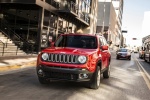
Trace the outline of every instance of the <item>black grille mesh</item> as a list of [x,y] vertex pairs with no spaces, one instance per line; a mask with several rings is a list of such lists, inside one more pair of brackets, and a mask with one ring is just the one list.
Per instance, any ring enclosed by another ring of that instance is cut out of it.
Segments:
[[48,53],[49,57],[47,61],[50,62],[64,63],[72,63],[70,64],[74,63],[72,64],[78,63],[78,59],[77,61],[78,57],[78,55],[62,54],[57,54],[49,53],[49,55]]

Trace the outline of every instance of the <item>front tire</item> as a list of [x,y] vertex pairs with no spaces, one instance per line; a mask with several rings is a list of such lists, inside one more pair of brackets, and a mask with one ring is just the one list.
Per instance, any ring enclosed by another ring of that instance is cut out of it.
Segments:
[[118,55],[117,57],[116,55],[116,59],[119,59]]
[[96,70],[93,75],[90,81],[89,86],[91,89],[98,89],[100,85],[101,73],[101,71],[100,66],[97,66]]
[[131,60],[131,56],[127,59],[130,60]]
[[39,82],[42,84],[48,84],[49,83],[47,79],[42,77],[38,77]]

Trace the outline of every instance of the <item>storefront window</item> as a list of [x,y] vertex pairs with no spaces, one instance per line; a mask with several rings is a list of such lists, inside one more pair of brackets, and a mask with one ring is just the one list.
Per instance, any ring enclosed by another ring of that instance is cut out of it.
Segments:
[[48,27],[43,27],[43,31],[42,29],[41,34],[42,32],[41,37],[41,48],[45,48],[48,47]]
[[45,26],[49,26],[49,18],[50,12],[46,10],[44,10],[44,18],[43,25]]
[[63,25],[63,19],[59,18],[58,25],[58,30],[62,31]]
[[[28,9],[24,6],[20,7],[16,6],[17,7],[11,6],[13,7],[9,6],[2,6],[2,11],[4,15],[3,21],[4,23],[3,22],[3,27],[5,27],[5,29],[1,28],[5,33],[6,34],[9,36],[10,36],[11,40],[18,46],[20,46],[18,47],[26,52],[27,48],[27,45],[32,44],[34,45],[32,46],[35,46],[37,41],[36,38],[37,40],[38,22],[38,18],[39,14],[38,9],[37,9],[33,7],[34,10],[30,9]],[[35,52],[37,47],[34,47],[33,52],[35,49]],[[29,50],[30,46],[28,49],[28,52]],[[7,31],[4,30],[7,29]],[[29,44],[27,44],[28,42]]]
[[59,7],[59,2],[55,2],[58,0],[45,0],[45,2],[57,8]]
[[66,32],[67,30],[67,21],[65,20],[63,20],[63,29],[62,27],[63,32]]
[[37,37],[38,25],[38,19],[37,15],[38,17],[38,12],[34,10],[29,11],[31,12],[30,20],[29,29],[29,39],[30,43],[34,43],[32,44],[36,43],[37,39],[36,41]]
[[69,33],[72,33],[72,29],[73,25],[72,23],[69,23],[68,30]]
[[55,28],[57,27],[57,16],[51,13],[50,18],[50,27]]

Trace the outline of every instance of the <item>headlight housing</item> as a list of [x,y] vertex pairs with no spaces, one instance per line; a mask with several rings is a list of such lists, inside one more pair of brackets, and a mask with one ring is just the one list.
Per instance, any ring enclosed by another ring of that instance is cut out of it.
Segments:
[[47,53],[43,53],[41,56],[42,60],[47,60],[48,58],[48,54]]
[[117,55],[121,55],[121,53],[117,53]]
[[79,56],[78,59],[79,63],[83,64],[84,63],[87,61],[87,57],[85,56]]
[[127,54],[128,56],[131,55],[129,52]]

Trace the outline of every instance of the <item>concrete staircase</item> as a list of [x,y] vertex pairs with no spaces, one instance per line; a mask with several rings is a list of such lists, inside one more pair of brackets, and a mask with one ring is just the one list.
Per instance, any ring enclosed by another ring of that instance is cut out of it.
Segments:
[[19,49],[21,48],[18,48],[9,38],[8,40],[6,36],[1,33],[3,32],[0,32],[0,57],[3,56],[16,56],[25,55],[27,54],[23,51]]

